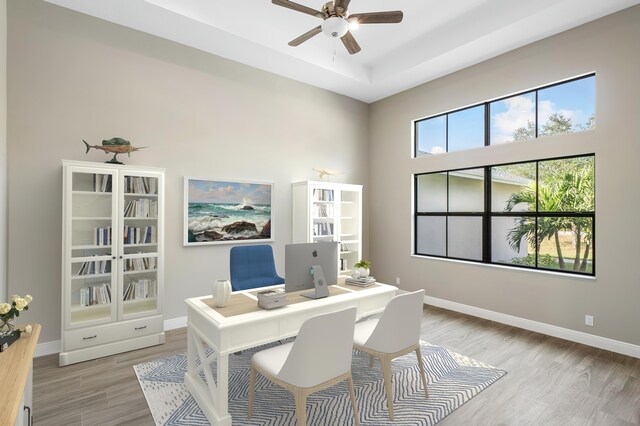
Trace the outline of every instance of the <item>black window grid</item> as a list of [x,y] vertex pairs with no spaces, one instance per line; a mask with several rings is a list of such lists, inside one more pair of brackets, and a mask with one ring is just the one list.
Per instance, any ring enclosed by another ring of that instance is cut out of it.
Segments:
[[[582,212],[574,211],[539,211],[539,166],[540,162],[577,158],[594,157],[594,180],[595,178],[595,155],[593,153],[571,156],[559,157],[520,162],[496,164],[482,167],[484,171],[484,211],[480,212],[469,211],[465,212],[461,211],[450,212],[449,197],[450,182],[449,177],[451,172],[478,169],[478,167],[414,174],[414,245],[413,251],[414,255],[442,258],[528,269],[541,270],[580,275],[595,276],[596,268],[596,231],[595,210]],[[540,267],[538,257],[539,249],[537,245],[538,237],[538,222],[540,218],[561,218],[563,217],[581,217],[591,219],[592,227],[591,256],[592,268],[590,273],[573,271],[568,269],[557,269]],[[526,163],[536,163],[535,179],[536,183],[536,211],[505,212],[501,211],[492,211],[491,195],[492,189],[492,176],[491,169],[495,167],[515,165]],[[535,236],[536,246],[534,251],[535,261],[535,266],[502,263],[492,261],[491,221],[495,217],[529,217],[535,220]],[[478,260],[449,256],[449,217],[482,217],[482,261]],[[419,176],[425,175],[446,173],[446,203],[447,211],[418,211]],[[422,253],[418,253],[418,217],[445,217],[445,256]],[[595,186],[593,195],[595,198]]]

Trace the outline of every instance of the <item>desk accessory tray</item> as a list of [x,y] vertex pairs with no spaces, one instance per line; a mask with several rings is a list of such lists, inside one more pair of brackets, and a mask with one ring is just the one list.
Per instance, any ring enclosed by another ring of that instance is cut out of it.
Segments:
[[264,309],[272,309],[284,306],[287,304],[287,298],[286,294],[283,289],[271,289],[257,292],[258,302],[258,306]]

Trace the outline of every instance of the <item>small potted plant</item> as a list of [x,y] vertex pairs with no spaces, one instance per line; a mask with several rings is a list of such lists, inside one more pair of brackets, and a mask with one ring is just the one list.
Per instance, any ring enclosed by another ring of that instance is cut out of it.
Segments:
[[370,272],[371,262],[367,261],[361,259],[361,260],[354,264],[354,274],[353,274],[355,278],[365,278],[369,276]]

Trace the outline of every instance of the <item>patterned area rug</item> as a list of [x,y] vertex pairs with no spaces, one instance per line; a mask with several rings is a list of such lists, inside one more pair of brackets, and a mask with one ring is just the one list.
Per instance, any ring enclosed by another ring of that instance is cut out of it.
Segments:
[[[422,342],[421,347],[429,385],[429,399],[424,396],[415,352],[396,359],[392,364],[394,395],[394,423],[389,420],[380,365],[376,360],[375,368],[369,368],[369,355],[354,351],[352,372],[361,425],[434,425],[503,376],[506,372],[437,346]],[[208,421],[186,388],[183,381],[187,365],[186,353],[136,365],[134,368],[154,419],[157,425],[209,425]],[[251,420],[246,418],[248,395],[249,367],[252,354],[267,347],[263,346],[229,356],[229,409],[235,425],[290,425],[295,423],[295,404],[291,394],[258,374],[254,405],[254,414]],[[311,395],[307,401],[307,417],[309,425],[346,425],[354,423],[347,385],[343,383]],[[215,361],[212,365],[215,373]]]

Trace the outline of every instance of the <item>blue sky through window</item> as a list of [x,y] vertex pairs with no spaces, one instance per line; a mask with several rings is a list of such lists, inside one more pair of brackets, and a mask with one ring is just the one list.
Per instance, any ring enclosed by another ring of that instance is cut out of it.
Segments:
[[416,156],[442,153],[446,152],[446,115],[440,116],[418,122],[416,132],[417,149]]
[[484,146],[484,104],[478,106],[449,114],[449,121],[448,126],[449,134],[448,145],[449,143],[448,151],[451,152],[475,148]]
[[[484,146],[484,104],[420,121],[416,123],[416,156],[435,154],[469,149]],[[540,135],[553,114],[560,114],[571,122],[570,132],[585,130],[589,127],[591,118],[595,116],[595,75],[538,90],[538,131]],[[534,127],[536,122],[536,90],[489,103],[490,123],[490,145],[512,142],[516,131],[528,128],[529,132],[521,132],[520,139],[533,138],[535,133]],[[447,141],[447,115],[448,117],[448,150],[446,145]]]
[[540,90],[538,94],[539,129],[542,129],[544,125],[548,120],[550,115],[558,113],[571,120],[573,126],[571,131],[578,131],[585,128],[590,117],[595,114],[595,76],[586,78]]
[[[585,78],[539,90],[538,95],[538,123],[540,132],[552,114],[562,114],[562,116],[571,120],[572,126],[571,131],[579,131],[585,129],[589,120],[595,113],[595,76]],[[513,141],[514,132],[519,128],[526,127],[528,122],[535,123],[535,91],[491,103],[490,112],[491,116],[490,125],[491,145]]]

